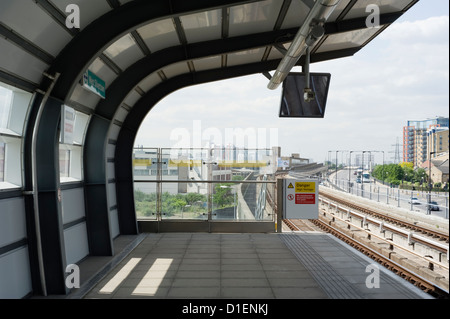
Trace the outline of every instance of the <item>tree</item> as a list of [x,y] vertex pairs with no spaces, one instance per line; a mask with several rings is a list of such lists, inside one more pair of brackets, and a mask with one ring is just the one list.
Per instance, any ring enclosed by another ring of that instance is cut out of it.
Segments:
[[404,169],[408,168],[412,170],[414,169],[414,167],[413,163],[409,162],[402,162],[399,164],[402,169]]
[[213,196],[213,201],[217,206],[222,208],[223,207],[232,206],[234,202],[234,196],[232,192],[232,187],[230,183],[223,183],[221,184],[217,184],[215,187],[215,192]]
[[416,182],[418,182],[422,183],[422,181],[426,181],[428,176],[425,169],[423,168],[418,168],[415,172],[415,178]]
[[189,193],[185,195],[185,201],[186,201],[188,205],[192,205],[197,202],[205,202],[206,200],[206,196],[201,194],[195,193]]

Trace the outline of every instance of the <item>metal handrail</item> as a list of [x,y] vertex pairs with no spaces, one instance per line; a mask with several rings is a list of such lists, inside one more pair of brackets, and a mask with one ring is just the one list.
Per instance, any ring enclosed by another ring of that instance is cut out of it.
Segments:
[[243,180],[239,181],[232,181],[205,180],[191,180],[187,179],[189,180],[134,180],[134,182],[138,182],[167,183],[205,183],[210,184],[227,183],[242,184],[240,183],[247,184],[276,184],[276,181],[247,181]]
[[391,225],[388,225],[383,222],[348,209],[341,207],[338,205],[327,200],[319,198],[319,201],[335,206],[338,211],[342,211],[359,218],[366,224],[369,222],[376,225],[381,229],[385,229],[395,233],[400,234],[412,241],[415,239],[417,241],[426,243],[432,245],[437,248],[446,253],[448,259],[449,250],[449,246],[429,239],[423,236],[417,235],[412,232],[401,229]]

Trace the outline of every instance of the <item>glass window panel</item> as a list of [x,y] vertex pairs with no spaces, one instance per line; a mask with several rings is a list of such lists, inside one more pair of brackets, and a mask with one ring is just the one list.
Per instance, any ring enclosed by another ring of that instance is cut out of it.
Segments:
[[120,67],[124,70],[130,66],[131,64],[144,57],[143,53],[138,47],[130,34],[127,34],[118,40],[114,43],[107,49],[103,52]]
[[278,16],[282,5],[282,1],[270,0],[258,2],[232,7],[230,11],[230,36],[236,36],[253,33],[268,31],[272,31]]
[[193,14],[180,17],[183,27],[185,31],[188,42],[191,43],[210,40],[215,39],[220,37],[221,33],[221,10],[214,10],[212,11],[201,12]]
[[155,52],[164,48],[180,44],[178,36],[175,30],[174,24],[172,19],[166,19],[160,21],[154,22],[137,30],[151,51]]
[[59,157],[60,173],[60,177],[70,177],[70,150],[60,149],[59,152]]
[[5,172],[4,170],[5,166],[5,154],[6,144],[1,142],[0,143],[0,182],[4,182]]
[[9,115],[10,113],[11,105],[12,91],[0,86],[0,128],[8,128]]

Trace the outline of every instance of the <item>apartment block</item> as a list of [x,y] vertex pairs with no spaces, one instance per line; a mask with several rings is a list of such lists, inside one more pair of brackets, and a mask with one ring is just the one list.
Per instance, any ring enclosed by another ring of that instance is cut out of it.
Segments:
[[437,118],[422,120],[413,120],[407,121],[407,125],[403,127],[403,162],[409,162],[413,163],[414,167],[421,166],[421,164],[427,160],[429,152],[428,149],[428,130],[435,128],[449,128],[449,118],[441,117],[435,117]]
[[[432,127],[427,132],[427,159],[431,159],[435,158],[441,154],[449,152],[449,127]],[[435,154],[431,154],[430,158],[430,152]]]

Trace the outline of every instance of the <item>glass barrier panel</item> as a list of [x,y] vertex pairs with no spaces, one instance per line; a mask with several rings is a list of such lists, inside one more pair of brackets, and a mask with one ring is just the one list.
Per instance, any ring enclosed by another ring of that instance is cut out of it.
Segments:
[[212,220],[219,220],[252,221],[273,221],[275,217],[274,201],[272,200],[274,192],[275,184],[261,183],[256,183],[215,183],[212,198]]
[[156,183],[134,183],[134,195],[135,203],[136,215],[138,219],[146,219],[157,220],[157,198]]
[[161,206],[161,220],[168,220],[173,219],[180,220],[208,220],[208,196],[197,191],[196,183],[162,183]]

